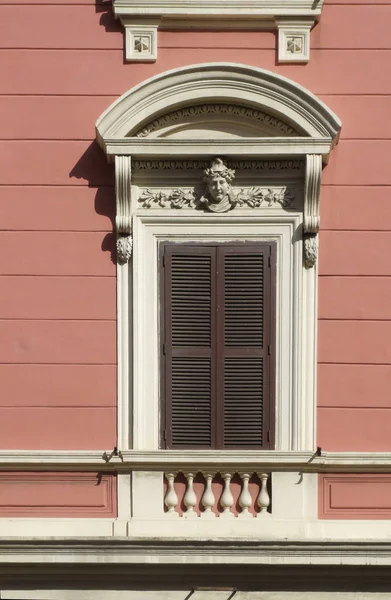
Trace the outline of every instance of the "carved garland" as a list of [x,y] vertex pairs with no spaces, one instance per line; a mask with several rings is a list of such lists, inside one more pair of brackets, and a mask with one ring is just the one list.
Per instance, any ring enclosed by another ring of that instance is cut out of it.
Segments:
[[[295,197],[292,190],[286,187],[278,188],[267,188],[253,187],[248,190],[232,190],[232,204],[231,208],[247,206],[251,208],[270,207],[280,204],[283,208],[292,207]],[[154,191],[150,189],[145,189],[138,200],[142,205],[143,208],[170,208],[174,209],[191,208],[202,210],[207,208],[204,196],[197,194],[196,190],[176,189],[168,192],[162,191]]]
[[278,130],[286,136],[295,136],[300,135],[294,128],[277,118],[268,114],[255,109],[228,104],[202,104],[173,111],[166,114],[145,125],[142,129],[135,134],[135,137],[141,138],[146,137],[153,132],[167,126],[183,122],[184,118],[214,114],[219,115],[237,116],[256,121],[272,127]]

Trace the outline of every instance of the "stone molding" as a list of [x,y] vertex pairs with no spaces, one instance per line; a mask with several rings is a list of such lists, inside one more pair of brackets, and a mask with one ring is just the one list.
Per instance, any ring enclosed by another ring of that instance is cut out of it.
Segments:
[[[239,161],[235,160],[226,160],[227,164],[230,168],[246,170],[260,170],[264,171],[273,170],[304,170],[305,164],[305,160],[243,160]],[[133,169],[136,170],[181,170],[202,170],[208,167],[210,161],[204,160],[141,160],[137,159],[133,161]]]
[[243,29],[278,30],[278,61],[283,62],[307,62],[309,58],[309,36],[312,26],[320,18],[323,6],[323,0],[236,0],[187,0],[183,1],[163,0],[113,0],[114,15],[120,19],[125,29],[125,54],[127,60],[149,62],[157,59],[157,34],[158,26],[173,29],[214,29],[223,30],[237,28]]
[[[285,158],[300,153],[302,157],[309,153],[322,154],[324,161],[338,140],[341,124],[337,116],[315,96],[295,82],[266,70],[233,63],[207,63],[178,68],[158,75],[140,84],[124,94],[109,107],[96,122],[97,141],[108,155],[125,155],[130,154],[136,158],[154,152],[156,156],[169,156],[177,150],[194,154],[194,142],[197,147],[196,154],[201,153],[201,149],[210,157],[206,140],[149,139],[135,137],[144,127],[165,114],[184,108],[200,104],[224,103],[228,97],[232,105],[248,107],[272,115],[283,122],[290,124],[303,137],[253,138],[230,140],[213,139],[212,157],[221,153],[227,158],[247,152],[246,158],[278,157]],[[140,124],[140,114],[143,120]],[[318,146],[318,151],[313,150]]]

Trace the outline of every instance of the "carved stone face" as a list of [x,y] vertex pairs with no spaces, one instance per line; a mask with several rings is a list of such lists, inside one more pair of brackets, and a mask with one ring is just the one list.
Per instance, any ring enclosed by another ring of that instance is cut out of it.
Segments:
[[212,199],[214,203],[218,203],[222,201],[228,194],[232,186],[222,177],[216,175],[208,184],[208,190]]

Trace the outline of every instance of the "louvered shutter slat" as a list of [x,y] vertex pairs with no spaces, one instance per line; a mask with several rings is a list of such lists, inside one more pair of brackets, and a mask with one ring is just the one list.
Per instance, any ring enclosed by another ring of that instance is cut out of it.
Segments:
[[267,393],[268,380],[265,374],[268,368],[267,346],[265,351],[265,339],[269,334],[269,323],[265,323],[265,286],[269,292],[269,273],[267,264],[270,245],[260,245],[256,247],[243,246],[231,247],[222,247],[218,249],[219,276],[220,280],[217,287],[219,295],[219,330],[218,334],[220,354],[218,361],[220,371],[218,397],[222,414],[220,437],[222,445],[227,448],[244,447],[264,448],[268,446],[265,434],[269,413]]
[[168,447],[212,447],[212,336],[214,316],[212,295],[214,263],[214,248],[198,248],[175,245],[166,247],[165,259],[166,325],[166,394],[168,431],[166,437]]

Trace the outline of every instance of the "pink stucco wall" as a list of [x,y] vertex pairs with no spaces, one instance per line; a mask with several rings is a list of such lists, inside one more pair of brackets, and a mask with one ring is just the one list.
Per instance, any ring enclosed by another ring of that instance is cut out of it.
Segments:
[[322,195],[322,230],[320,238],[318,443],[324,450],[389,450],[391,361],[391,260],[391,205],[388,198],[391,181],[391,80],[389,76],[391,3],[385,0],[374,3],[345,0],[326,0],[322,19],[311,34],[312,52],[309,65],[276,65],[275,34],[268,32],[159,32],[159,60],[154,64],[123,64],[123,33],[110,12],[110,5],[89,0],[0,0],[0,230],[0,382],[0,446],[4,448],[112,448],[115,443],[115,269],[112,259],[113,242],[112,225],[114,209],[113,171],[94,142],[94,121],[115,98],[140,81],[164,70],[198,62],[230,61],[259,66],[290,77],[321,97],[344,121],[341,140],[324,172]]

